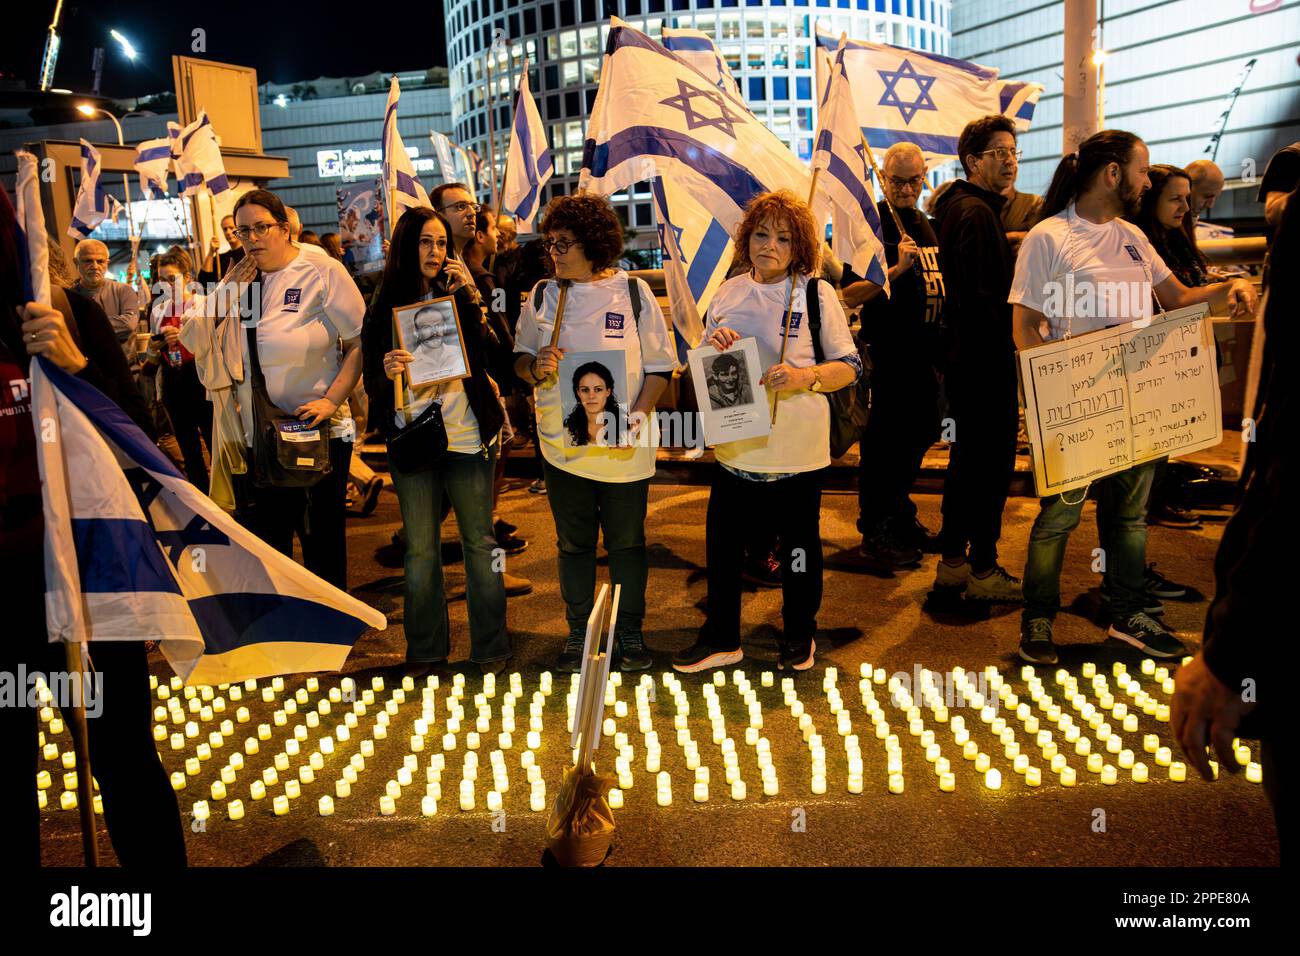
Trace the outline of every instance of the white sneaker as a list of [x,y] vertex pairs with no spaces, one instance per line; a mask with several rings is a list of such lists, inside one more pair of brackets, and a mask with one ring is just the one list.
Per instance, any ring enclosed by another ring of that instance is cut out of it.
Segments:
[[937,563],[934,587],[938,588],[959,590],[967,588],[971,568],[969,562],[965,559],[958,565],[951,565],[941,558]]

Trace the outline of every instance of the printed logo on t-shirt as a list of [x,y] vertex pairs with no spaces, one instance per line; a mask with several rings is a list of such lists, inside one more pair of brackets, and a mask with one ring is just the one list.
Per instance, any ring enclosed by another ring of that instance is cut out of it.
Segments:
[[301,288],[292,288],[285,291],[284,306],[286,311],[296,311],[300,305],[301,295]]
[[792,311],[790,316],[789,335],[793,337],[797,336],[802,321],[803,313],[798,311]]
[[605,318],[605,336],[622,338],[624,335],[624,326],[625,318],[622,314],[618,313],[607,312]]
[[1141,256],[1135,246],[1131,244],[1125,244],[1124,249],[1134,261],[1140,263],[1143,261]]

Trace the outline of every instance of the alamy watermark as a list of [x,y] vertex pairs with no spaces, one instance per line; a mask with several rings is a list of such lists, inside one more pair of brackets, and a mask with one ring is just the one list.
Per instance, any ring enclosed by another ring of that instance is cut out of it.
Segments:
[[53,705],[66,713],[70,708],[84,707],[87,718],[98,717],[102,710],[103,675],[99,672],[28,671],[25,664],[19,664],[16,671],[0,671],[0,708],[27,707],[36,709]]

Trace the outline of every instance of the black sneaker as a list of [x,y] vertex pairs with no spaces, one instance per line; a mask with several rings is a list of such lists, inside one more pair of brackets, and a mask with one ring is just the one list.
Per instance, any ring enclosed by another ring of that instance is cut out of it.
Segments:
[[518,530],[518,526],[499,518],[494,521],[494,532],[499,535],[504,534],[512,534]]
[[555,663],[555,669],[562,673],[575,673],[581,670],[583,654],[586,640],[585,629],[572,627],[561,654]]
[[1201,528],[1201,519],[1200,515],[1173,503],[1165,503],[1152,507],[1148,512],[1147,523],[1178,529],[1192,530]]
[[1164,599],[1175,599],[1187,597],[1189,589],[1187,586],[1174,582],[1155,570],[1155,562],[1147,565],[1145,571],[1145,581],[1148,593],[1154,597]]
[[[1164,604],[1148,591],[1143,608],[1144,613],[1155,616],[1164,615]],[[1108,619],[1112,616],[1109,596],[1103,591],[1100,596],[1100,605],[1103,615]]]
[[514,555],[526,550],[528,544],[527,540],[514,534],[506,533],[500,530],[496,530],[495,535],[498,546],[508,555]]
[[923,554],[940,554],[939,541],[939,535],[930,531],[914,514],[910,521],[890,521],[890,529],[895,539],[910,547],[919,549]]
[[1032,664],[1054,664],[1058,662],[1057,652],[1053,640],[1053,622],[1047,618],[1033,618],[1021,623],[1021,639],[1019,647],[1019,657]]
[[634,631],[616,631],[615,638],[616,656],[616,663],[619,670],[625,672],[646,670],[652,667],[654,662],[652,657],[645,645],[642,633],[638,630]]
[[383,488],[383,479],[376,475],[366,486],[360,497],[359,508],[361,516],[369,516],[374,512]]
[[1145,613],[1139,612],[1129,616],[1124,622],[1112,623],[1108,630],[1108,636],[1124,641],[1157,658],[1176,658],[1186,655],[1188,651],[1185,645],[1160,623]]
[[879,530],[874,533],[864,537],[859,553],[868,564],[890,570],[917,566],[924,557],[921,549],[901,540],[886,530]]
[[757,560],[746,562],[741,574],[743,580],[759,588],[781,588],[781,564],[773,552],[767,552]]
[[811,668],[814,664],[815,650],[815,641],[810,640],[805,644],[788,644],[784,641],[781,642],[777,669],[801,671]]
[[672,665],[675,670],[682,673],[695,673],[711,669],[740,663],[743,659],[743,652],[740,648],[730,649],[720,649],[697,641],[693,646],[673,654]]

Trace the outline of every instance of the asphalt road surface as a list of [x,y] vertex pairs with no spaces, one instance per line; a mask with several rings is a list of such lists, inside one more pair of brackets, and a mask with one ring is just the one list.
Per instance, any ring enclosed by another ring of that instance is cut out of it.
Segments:
[[[1093,706],[1102,704],[1083,668],[1090,662],[1140,720],[1135,733],[1108,719],[1151,776],[1142,784],[1118,766],[1118,783],[1103,785],[1031,696],[1016,655],[1018,611],[1006,606],[985,615],[929,600],[934,560],[890,578],[867,573],[854,558],[856,496],[834,492],[824,498],[822,533],[827,565],[816,667],[794,678],[795,691],[826,748],[826,793],[812,793],[810,748],[784,699],[775,660],[780,591],[752,592],[744,604],[745,659],[714,692],[748,793],[733,801],[707,712],[706,675],[679,676],[691,710],[686,724],[711,777],[707,803],[693,801],[694,775],[672,727],[677,704],[663,679],[671,652],[690,643],[702,619],[705,485],[652,485],[648,523],[652,560],[645,636],[655,656],[654,697],[643,704],[661,745],[661,769],[671,777],[672,805],[659,807],[634,693],[641,675],[626,675],[615,696],[629,707],[614,729],[629,736],[632,782],[619,809],[611,865],[1276,865],[1274,823],[1261,787],[1238,773],[1210,785],[1194,775],[1176,783],[1143,747],[1147,733],[1175,749],[1167,725],[1140,711],[1111,669],[1118,661],[1157,704],[1169,700],[1154,675],[1141,673],[1141,654],[1109,640],[1088,615],[1096,532],[1091,503],[1070,543],[1061,590],[1068,608],[1056,622],[1062,662]],[[401,572],[382,567],[375,554],[399,526],[396,497],[387,489],[375,514],[349,523],[350,583],[355,594],[388,614],[390,627],[359,640],[343,675],[321,675],[313,692],[302,675],[289,677],[271,702],[262,701],[266,680],[237,700],[225,690],[226,713],[190,714],[201,732],[175,752],[165,739],[158,747],[167,770],[184,772],[185,759],[242,706],[250,711],[178,794],[194,865],[538,865],[548,814],[530,810],[530,785],[521,762],[533,697],[560,648],[566,628],[554,570],[554,531],[547,503],[517,480],[503,500],[503,512],[531,543],[507,568],[534,581],[535,591],[509,602],[515,659],[498,681],[481,747],[474,811],[459,809],[460,782],[483,680],[468,660],[462,564],[447,565],[453,637],[452,667],[440,675],[424,750],[413,753],[415,771],[386,816],[379,801],[408,756],[424,683],[393,701],[401,677],[386,670],[403,659]],[[907,676],[912,696],[919,667],[943,674],[961,666],[974,680],[990,664],[1060,745],[1079,782],[1063,787],[1013,708],[999,711],[1043,781],[1029,787],[980,713],[956,695],[946,723],[924,706],[920,716],[954,773],[955,792],[941,792],[934,767],[884,683],[867,685],[900,747],[904,792],[890,794],[885,741],[878,739],[858,684],[861,663]],[[1209,594],[1221,523],[1196,531],[1151,528],[1147,555],[1167,575]],[[565,705],[570,679],[557,673],[542,708],[541,742],[534,752],[549,809],[569,753]],[[58,809],[63,776],[58,762],[41,762],[53,779],[42,821],[46,864],[80,863],[77,813]],[[350,710],[339,683],[350,675],[365,711],[281,817],[271,804]],[[442,793],[433,816],[421,815],[430,767],[442,753],[455,672],[463,672],[465,720],[439,778]],[[779,788],[765,797],[754,746],[744,742],[750,715],[731,676],[740,669],[759,703]],[[486,807],[511,672],[521,677],[511,747],[501,752],[507,780],[500,814]],[[336,799],[333,816],[319,816],[318,798],[330,794],[387,705],[395,711],[347,797]],[[1001,561],[1019,574],[1036,501],[1013,497],[1005,514]],[[864,766],[862,793],[849,793],[847,753],[824,687],[830,666]],[[209,791],[224,766],[263,722],[272,730],[217,801]],[[1166,622],[1194,646],[1204,618],[1206,601],[1167,602]],[[956,715],[1002,777],[1001,790],[991,790],[953,738]],[[1092,735],[1049,668],[1038,668],[1043,692]],[[282,752],[290,766],[259,801],[249,788]],[[616,741],[606,737],[596,758],[599,770],[612,774]],[[917,496],[923,521],[937,528],[939,499]],[[307,700],[278,727],[272,716],[302,689]],[[228,803],[239,797],[247,814],[238,823],[228,819]],[[313,729],[304,718],[324,700],[331,706]],[[194,820],[194,802],[208,801],[210,819]],[[168,692],[169,672],[160,657],[153,669]],[[64,750],[70,745],[66,731],[48,738]],[[298,754],[286,753],[300,724]],[[763,671],[776,671],[772,686],[763,686]]]

